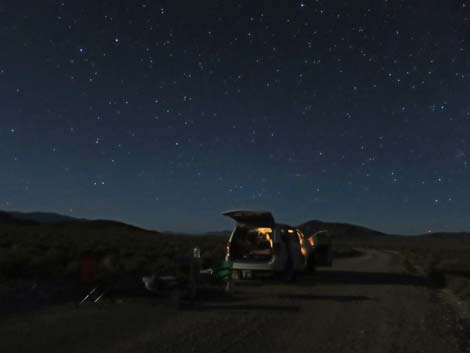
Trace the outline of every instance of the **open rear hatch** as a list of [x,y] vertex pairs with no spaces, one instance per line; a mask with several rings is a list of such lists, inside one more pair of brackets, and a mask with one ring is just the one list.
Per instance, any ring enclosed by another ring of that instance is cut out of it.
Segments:
[[223,215],[230,217],[238,223],[236,228],[231,238],[229,249],[230,257],[232,261],[254,262],[265,262],[270,260],[273,255],[273,227],[275,223],[272,214],[266,211],[236,210],[224,212]]
[[257,226],[271,226],[275,224],[274,219],[270,211],[266,211],[244,210],[233,210],[224,212],[223,211],[223,215],[230,217],[240,224],[243,224]]

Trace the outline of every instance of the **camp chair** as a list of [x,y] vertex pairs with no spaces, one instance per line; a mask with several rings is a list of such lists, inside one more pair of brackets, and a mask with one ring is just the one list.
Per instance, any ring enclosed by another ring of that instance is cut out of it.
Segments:
[[222,264],[214,269],[214,276],[217,280],[226,281],[232,278],[232,271],[233,263],[230,261],[223,261]]
[[232,276],[232,271],[233,263],[230,261],[223,261],[220,266],[216,267],[212,269],[208,269],[200,271],[200,276],[208,281],[213,284],[220,285],[220,284],[224,285],[224,291],[227,293],[231,293],[233,287]]

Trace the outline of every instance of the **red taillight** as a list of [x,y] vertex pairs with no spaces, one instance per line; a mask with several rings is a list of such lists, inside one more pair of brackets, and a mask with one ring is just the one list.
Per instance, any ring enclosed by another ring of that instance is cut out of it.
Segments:
[[281,251],[281,244],[276,242],[274,243],[273,244],[273,248],[272,246],[273,254],[274,255],[279,255]]

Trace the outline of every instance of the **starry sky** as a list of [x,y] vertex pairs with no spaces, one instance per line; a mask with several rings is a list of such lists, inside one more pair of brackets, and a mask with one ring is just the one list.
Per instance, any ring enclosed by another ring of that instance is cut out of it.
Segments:
[[0,1],[0,210],[53,211],[79,217],[116,219],[155,229],[191,232],[230,228],[233,224],[219,213],[230,208],[271,209],[277,220],[295,224],[311,219],[348,222],[396,233],[470,230],[470,178],[470,1],[362,1],[315,0],[311,1],[179,1],[125,0]]

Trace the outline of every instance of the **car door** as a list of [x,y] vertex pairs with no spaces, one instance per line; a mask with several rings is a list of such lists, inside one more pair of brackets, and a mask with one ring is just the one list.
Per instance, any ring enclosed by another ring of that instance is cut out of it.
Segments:
[[306,265],[308,257],[312,254],[313,250],[313,240],[311,243],[309,237],[306,237],[301,230],[297,229],[296,228],[296,232],[299,239],[301,252],[304,258],[304,262]]

